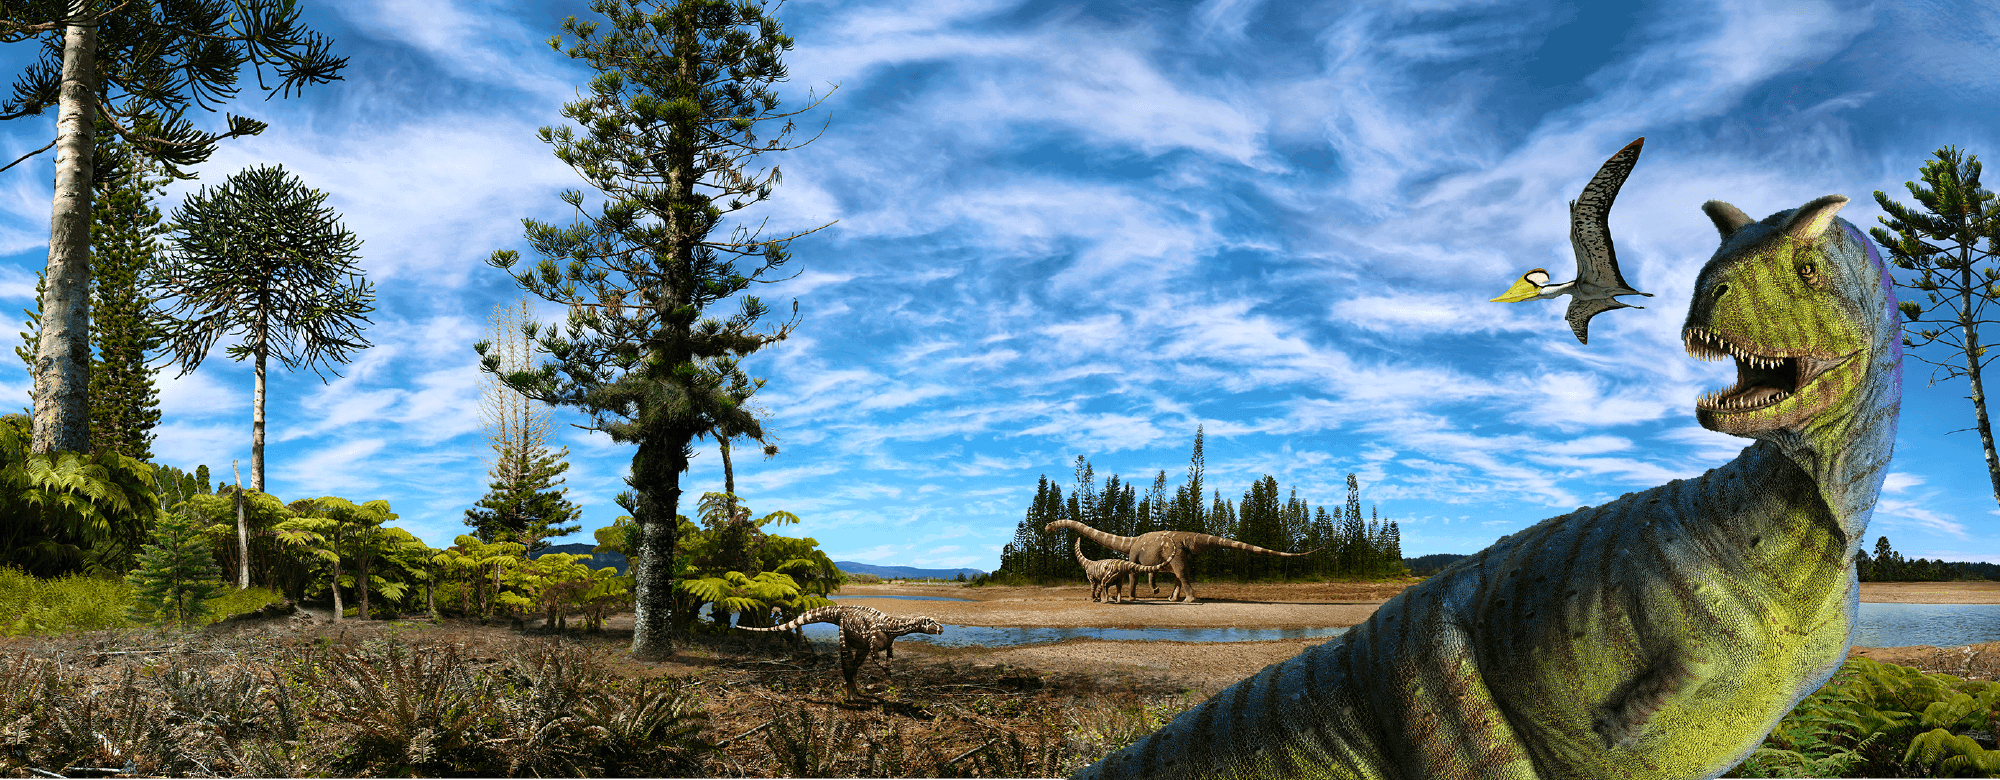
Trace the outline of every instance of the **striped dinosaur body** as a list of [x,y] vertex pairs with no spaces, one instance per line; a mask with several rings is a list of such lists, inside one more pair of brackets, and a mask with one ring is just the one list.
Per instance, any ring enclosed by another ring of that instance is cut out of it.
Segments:
[[[1123,554],[1133,563],[1143,566],[1166,565],[1176,579],[1176,586],[1170,599],[1191,602],[1195,600],[1188,573],[1189,561],[1202,550],[1217,548],[1235,549],[1260,554],[1289,557],[1305,556],[1317,550],[1300,553],[1281,552],[1210,534],[1175,531],[1156,531],[1133,537],[1110,534],[1069,519],[1061,519],[1045,524],[1045,531],[1052,533],[1059,529],[1067,528],[1106,547]],[[1131,578],[1131,596],[1136,599],[1137,576]]]
[[1857,605],[1854,560],[1890,459],[1900,394],[1900,327],[1887,269],[1856,227],[1834,216],[1846,199],[1831,195],[1756,223],[1727,203],[1704,204],[1724,241],[1698,278],[1683,335],[1691,355],[1736,360],[1738,383],[1697,400],[1696,415],[1703,427],[1756,439],[1738,458],[1707,473],[1546,520],[1408,589],[1344,635],[1228,688],[1148,737],[1078,773],[1077,778],[1440,778],[1715,778],[1740,762],[1798,701],[1823,685],[1844,658]]
[[837,624],[841,630],[840,656],[847,695],[851,699],[863,697],[856,684],[862,666],[878,651],[893,659],[893,642],[895,638],[912,633],[941,634],[943,626],[928,616],[905,617],[891,616],[869,607],[833,605],[808,610],[796,618],[781,625],[767,628],[736,627],[748,631],[773,632],[786,631],[813,623]]
[[1137,573],[1153,573],[1169,567],[1171,560],[1150,566],[1141,566],[1128,560],[1111,558],[1098,560],[1087,559],[1083,554],[1081,546],[1082,536],[1077,536],[1074,541],[1074,553],[1082,567],[1091,586],[1091,601],[1119,603],[1119,578],[1135,578]]

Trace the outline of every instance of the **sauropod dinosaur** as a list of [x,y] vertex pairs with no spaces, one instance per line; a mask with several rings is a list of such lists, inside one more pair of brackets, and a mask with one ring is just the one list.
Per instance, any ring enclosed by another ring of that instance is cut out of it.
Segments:
[[[1176,531],[1156,531],[1133,537],[1110,534],[1069,519],[1060,519],[1047,524],[1044,531],[1053,532],[1060,528],[1068,528],[1106,547],[1124,554],[1134,563],[1146,566],[1169,564],[1177,583],[1170,600],[1195,601],[1187,570],[1188,563],[1194,555],[1205,549],[1220,547],[1276,556],[1297,557],[1311,554],[1318,550],[1296,553],[1275,551],[1235,540],[1208,534]],[[1137,577],[1133,576],[1131,596],[1136,599]]]
[[1076,558],[1083,567],[1091,586],[1091,600],[1119,603],[1119,577],[1136,577],[1136,573],[1148,573],[1160,571],[1168,566],[1171,560],[1150,566],[1140,566],[1128,560],[1112,558],[1097,560],[1086,559],[1081,548],[1081,535],[1074,538],[1074,550]]

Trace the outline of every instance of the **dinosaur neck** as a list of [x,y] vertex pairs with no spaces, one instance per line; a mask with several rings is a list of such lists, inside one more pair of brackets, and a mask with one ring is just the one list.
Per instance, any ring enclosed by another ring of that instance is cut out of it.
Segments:
[[1871,294],[1868,306],[1875,309],[1875,338],[1867,357],[1870,361],[1859,374],[1857,384],[1842,403],[1797,430],[1777,430],[1759,434],[1753,447],[1774,447],[1814,479],[1824,500],[1849,539],[1849,558],[1860,545],[1890,463],[1900,408],[1901,366],[1901,320],[1888,272],[1874,246],[1844,219],[1839,223],[1862,248],[1880,279],[1879,297]]

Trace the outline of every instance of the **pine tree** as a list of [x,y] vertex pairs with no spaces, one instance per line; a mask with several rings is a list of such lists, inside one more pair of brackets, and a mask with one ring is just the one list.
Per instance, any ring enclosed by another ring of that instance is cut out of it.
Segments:
[[173,212],[175,252],[148,275],[147,291],[175,300],[169,318],[167,338],[182,373],[195,370],[224,333],[241,331],[246,338],[226,350],[233,360],[253,359],[254,383],[251,453],[251,488],[266,492],[264,455],[267,358],[275,357],[291,368],[315,364],[322,358],[344,363],[346,350],[370,347],[354,322],[368,322],[374,290],[354,265],[361,242],[341,226],[333,209],[323,206],[327,194],[310,188],[279,166],[259,166],[238,171],[217,188],[202,187]]
[[[780,150],[791,125],[761,143],[755,134],[758,122],[796,115],[772,113],[779,101],[769,85],[788,77],[780,58],[793,42],[760,6],[723,0],[594,0],[592,9],[610,18],[613,32],[599,39],[596,24],[567,19],[562,29],[577,40],[565,53],[600,72],[587,94],[563,111],[585,130],[582,139],[569,127],[543,128],[541,138],[606,197],[593,217],[576,189],[561,195],[584,219],[568,229],[524,219],[530,241],[544,259],[535,269],[512,273],[518,253],[500,249],[489,260],[531,293],[571,308],[566,339],[552,332],[542,342],[557,362],[502,378],[537,401],[578,407],[617,442],[637,445],[630,471],[641,543],[634,559],[634,655],[652,659],[670,653],[677,589],[678,504],[693,438],[715,435],[753,439],[775,453],[754,413],[735,404],[728,382],[700,369],[705,359],[746,356],[787,337],[796,321],[767,334],[753,330],[768,308],[747,294],[729,319],[703,318],[704,311],[736,297],[789,259],[787,244],[805,232],[767,240],[742,227],[724,241],[709,238],[724,216],[767,199],[779,178],[776,168],[761,177],[747,161]],[[737,272],[736,258],[755,262],[748,275]]]
[[168,178],[153,178],[153,168],[114,135],[100,116],[98,130],[101,154],[122,174],[99,185],[100,196],[94,203],[91,242],[92,338],[97,354],[89,372],[90,426],[92,449],[116,451],[142,461],[151,461],[152,429],[160,418],[153,376],[157,369],[147,367],[147,353],[162,344],[164,331],[149,315],[151,300],[138,289],[141,273],[155,263],[162,248],[157,237],[167,232],[150,200],[163,191]]
[[1161,468],[1156,475],[1154,482],[1147,495],[1148,510],[1141,519],[1142,525],[1138,532],[1143,533],[1169,529],[1168,519],[1170,510],[1170,498],[1166,491],[1167,477],[1165,470]]
[[[1988,349],[1981,346],[1979,326],[1987,322],[1980,316],[1985,305],[2000,299],[2000,268],[1978,264],[2000,258],[2000,197],[1980,186],[1981,165],[1974,155],[1965,155],[1953,146],[1935,151],[1936,159],[1925,163],[1919,175],[1928,188],[1906,181],[1906,187],[1928,214],[1899,204],[1878,190],[1872,194],[1887,216],[1879,219],[1885,227],[1870,231],[1900,269],[1920,272],[1916,281],[1897,285],[1925,294],[1923,303],[1910,296],[1898,302],[1900,312],[1913,327],[1905,328],[1903,342],[1914,358],[1946,370],[1947,378],[1968,377],[1975,429],[1979,436],[1995,500],[2000,503],[2000,451],[1996,451],[1982,375]],[[1954,365],[1917,356],[1913,350],[1942,342],[1961,364]],[[1987,242],[1984,251],[1977,247],[1982,238]]]
[[190,99],[208,111],[220,99],[232,98],[242,63],[255,61],[261,88],[266,65],[282,78],[276,90],[287,96],[305,84],[335,81],[346,60],[329,56],[329,40],[298,25],[299,10],[291,0],[169,0],[109,3],[71,1],[8,3],[0,21],[0,41],[40,39],[41,59],[26,67],[14,86],[13,97],[0,104],[0,121],[38,115],[57,107],[55,140],[5,167],[57,147],[52,219],[46,274],[49,285],[43,304],[49,316],[35,360],[32,452],[83,451],[89,444],[89,282],[93,184],[116,172],[95,154],[95,122],[108,121],[146,157],[161,162],[173,178],[193,178],[179,169],[206,161],[219,139],[261,133],[265,123],[231,115],[225,134],[199,132],[182,116]]
[[1204,531],[1207,525],[1204,516],[1202,504],[1204,499],[1203,484],[1205,467],[1204,446],[1204,426],[1199,424],[1194,442],[1188,474],[1187,489],[1188,502],[1186,507],[1187,515],[1183,520],[1183,530]]
[[[530,554],[548,548],[547,538],[564,536],[582,529],[580,525],[563,525],[581,516],[580,509],[567,500],[562,475],[568,468],[566,447],[552,454],[547,446],[551,422],[549,410],[489,374],[482,392],[482,416],[495,457],[489,463],[490,492],[466,513],[465,522],[484,543],[511,539],[527,546]],[[496,357],[502,372],[526,371],[533,367],[537,349],[526,333],[531,321],[526,298],[518,300],[518,309],[497,306],[492,318],[488,355]]]
[[[157,370],[146,365],[146,354],[161,344],[163,331],[148,312],[151,300],[138,289],[142,272],[154,264],[162,247],[156,237],[165,233],[158,210],[149,203],[168,179],[152,177],[157,167],[131,150],[100,117],[97,124],[97,150],[110,175],[96,181],[91,228],[90,343],[95,349],[87,380],[89,446],[92,451],[115,451],[140,461],[151,461],[152,430],[159,418],[157,395],[152,376]],[[41,303],[48,286],[38,273],[36,309],[28,312],[30,332],[21,333],[27,345],[14,349],[33,375],[41,325]]]
[[139,558],[139,568],[126,577],[135,589],[134,619],[156,625],[177,625],[185,629],[210,611],[207,601],[222,592],[221,571],[214,562],[206,541],[190,513],[174,512],[163,516],[154,528],[151,544],[145,546]]
[[1338,534],[1341,548],[1339,569],[1343,575],[1359,575],[1364,573],[1369,554],[1366,530],[1362,519],[1357,476],[1350,472],[1347,476],[1348,494]]

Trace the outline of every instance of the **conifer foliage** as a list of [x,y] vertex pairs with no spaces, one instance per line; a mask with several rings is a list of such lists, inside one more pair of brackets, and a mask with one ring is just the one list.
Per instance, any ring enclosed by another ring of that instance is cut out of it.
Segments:
[[[571,308],[566,339],[551,332],[541,342],[557,362],[500,375],[512,387],[539,401],[578,407],[617,442],[637,444],[631,469],[640,539],[636,557],[634,654],[647,658],[671,651],[680,477],[688,468],[691,439],[716,434],[753,440],[775,453],[755,415],[738,405],[732,387],[750,381],[739,369],[726,376],[699,370],[702,361],[747,355],[788,336],[790,323],[771,334],[753,329],[768,309],[755,296],[743,295],[737,312],[725,320],[703,315],[738,295],[788,260],[787,243],[803,233],[768,239],[740,225],[726,241],[709,238],[725,216],[768,198],[780,177],[775,166],[764,176],[747,164],[758,155],[785,150],[790,121],[772,138],[759,140],[757,123],[801,113],[773,113],[780,101],[770,86],[789,77],[779,57],[793,42],[760,4],[710,0],[595,0],[591,9],[611,19],[609,34],[598,36],[598,24],[566,19],[562,29],[576,40],[565,52],[600,72],[588,94],[563,109],[587,134],[565,127],[541,129],[541,138],[606,198],[600,215],[590,215],[578,190],[561,196],[587,220],[566,228],[524,219],[530,243],[544,258],[532,269],[511,273],[526,291]],[[488,262],[511,272],[519,253],[501,249]],[[482,370],[501,373],[498,356],[485,355]],[[741,274],[734,261],[747,258],[756,266]]]
[[166,513],[154,528],[151,544],[145,546],[139,558],[139,567],[126,578],[135,588],[134,619],[151,624],[190,627],[208,611],[207,600],[222,593],[221,570],[216,565],[196,520],[187,512]]
[[[1306,558],[1278,558],[1231,550],[1213,551],[1193,559],[1191,573],[1198,578],[1226,577],[1242,580],[1289,579],[1295,577],[1395,577],[1409,574],[1402,558],[1398,523],[1363,517],[1357,477],[1349,473],[1347,505],[1329,510],[1300,498],[1296,487],[1285,497],[1276,478],[1268,474],[1253,482],[1238,504],[1212,488],[1208,510],[1201,511],[1204,471],[1203,434],[1198,428],[1186,484],[1175,487],[1174,497],[1167,500],[1166,473],[1159,471],[1144,499],[1138,499],[1136,486],[1110,474],[1099,489],[1095,470],[1084,456],[1076,458],[1071,495],[1042,475],[1026,517],[1018,526],[1013,541],[1003,547],[998,575],[1015,581],[1043,582],[1079,579],[1083,574],[1071,551],[1069,532],[1047,533],[1043,528],[1054,519],[1072,519],[1112,534],[1134,537],[1157,529],[1209,533],[1280,551],[1322,550]],[[1088,552],[1089,557],[1121,556],[1109,551]]]
[[238,171],[217,188],[202,187],[174,211],[174,252],[147,276],[147,292],[175,303],[161,319],[168,322],[167,343],[183,373],[194,370],[224,333],[242,332],[243,342],[226,350],[234,361],[254,357],[255,387],[253,403],[251,488],[265,490],[264,454],[266,362],[272,356],[294,369],[326,359],[344,363],[347,351],[373,346],[360,336],[355,321],[366,322],[374,297],[372,287],[353,265],[360,243],[323,204],[327,196],[276,166],[260,166]]
[[150,300],[139,287],[142,273],[154,264],[162,248],[158,237],[164,234],[160,212],[149,201],[160,193],[168,179],[154,176],[152,167],[114,136],[100,118],[98,152],[121,174],[100,184],[99,198],[94,202],[91,243],[92,341],[97,351],[89,375],[91,449],[116,451],[141,461],[151,461],[152,429],[160,419],[152,367],[147,366],[147,354],[162,343],[164,331],[151,315]]
[[[566,448],[552,454],[547,447],[551,422],[547,407],[525,396],[489,374],[484,377],[481,413],[495,457],[489,462],[490,492],[466,513],[465,523],[482,542],[513,541],[523,543],[531,555],[548,547],[547,538],[564,536],[582,529],[580,525],[563,525],[580,516],[580,510],[567,500],[562,475],[568,468]],[[492,319],[488,354],[497,356],[503,373],[531,370],[537,353],[523,329],[532,322],[525,296],[515,307],[497,306]]]

